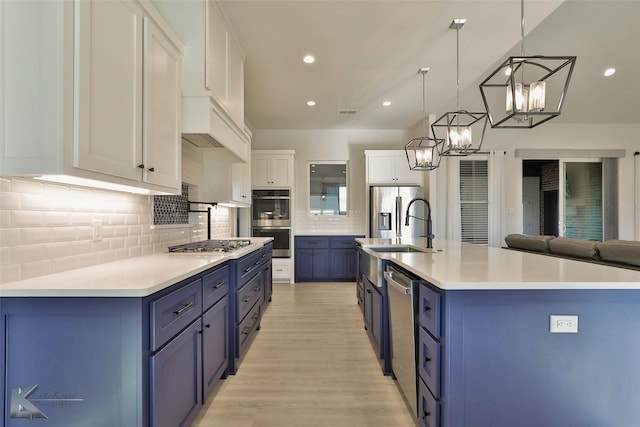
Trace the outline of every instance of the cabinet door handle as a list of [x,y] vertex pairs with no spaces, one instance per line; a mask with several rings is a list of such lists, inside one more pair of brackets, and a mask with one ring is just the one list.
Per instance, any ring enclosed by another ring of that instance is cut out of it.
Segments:
[[143,169],[145,168],[144,164],[140,164],[139,163],[138,168]]
[[205,326],[206,328],[210,328],[212,326],[210,324],[206,324]]
[[191,302],[189,302],[179,309],[175,311],[174,312],[175,315],[180,315],[187,310],[192,307],[193,307],[193,303]]
[[225,282],[223,281],[220,282],[212,288],[214,289],[218,289],[223,286]]
[[431,415],[431,413],[427,411],[423,411],[423,415],[422,418],[424,419]]
[[257,292],[261,290],[261,287],[259,286],[255,288],[254,287],[254,292]]
[[256,313],[255,315],[254,313],[253,320],[257,320],[259,317],[259,313]]
[[371,290],[367,289],[366,292],[369,294],[371,294]]
[[152,167],[148,169],[149,172],[153,172],[156,170],[154,169],[156,168]]
[[251,329],[252,328],[247,328],[249,327],[245,328],[243,332],[241,333],[244,335],[248,335]]
[[431,307],[427,306],[424,306],[423,309],[424,312],[426,312],[430,311]]
[[430,358],[426,356],[424,358],[424,362],[427,363],[431,361],[431,358]]
[[251,297],[247,297],[243,299],[242,302],[245,303],[249,302],[251,299]]

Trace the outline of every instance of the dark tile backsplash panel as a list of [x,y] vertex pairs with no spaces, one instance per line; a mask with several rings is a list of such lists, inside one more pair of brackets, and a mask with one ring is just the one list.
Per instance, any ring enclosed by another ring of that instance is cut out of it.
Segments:
[[188,185],[182,184],[182,195],[158,196],[153,196],[153,224],[156,225],[179,224],[188,224],[189,205],[188,200]]

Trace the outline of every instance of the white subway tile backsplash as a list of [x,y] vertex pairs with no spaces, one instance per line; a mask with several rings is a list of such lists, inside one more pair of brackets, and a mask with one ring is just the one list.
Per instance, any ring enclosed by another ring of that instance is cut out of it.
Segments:
[[39,211],[29,211],[15,210],[11,212],[12,216],[12,222],[14,226],[18,228],[31,227],[41,227],[43,224],[43,213]]
[[[190,214],[189,219],[190,225],[169,228],[153,227],[153,197],[59,185],[23,178],[10,178],[2,177],[0,183],[0,283],[4,283],[132,257],[167,251],[167,246],[207,239],[206,214]],[[212,238],[224,238],[232,236],[234,228],[234,210],[219,206],[213,213],[211,230]],[[103,241],[93,242],[93,220],[102,220]]]

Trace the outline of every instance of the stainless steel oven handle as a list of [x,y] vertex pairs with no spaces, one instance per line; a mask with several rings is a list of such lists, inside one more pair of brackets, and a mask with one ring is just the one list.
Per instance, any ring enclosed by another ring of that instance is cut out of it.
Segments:
[[272,229],[279,230],[289,230],[292,228],[289,226],[253,226],[253,229],[258,230],[274,230]]

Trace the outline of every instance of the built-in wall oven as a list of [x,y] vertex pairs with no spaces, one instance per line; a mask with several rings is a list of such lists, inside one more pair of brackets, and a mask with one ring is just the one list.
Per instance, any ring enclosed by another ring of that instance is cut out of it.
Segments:
[[252,197],[252,236],[257,237],[273,237],[273,257],[280,258],[289,258],[291,255],[291,222],[290,211],[291,205],[290,190],[284,189],[274,189],[272,190],[253,190]]

